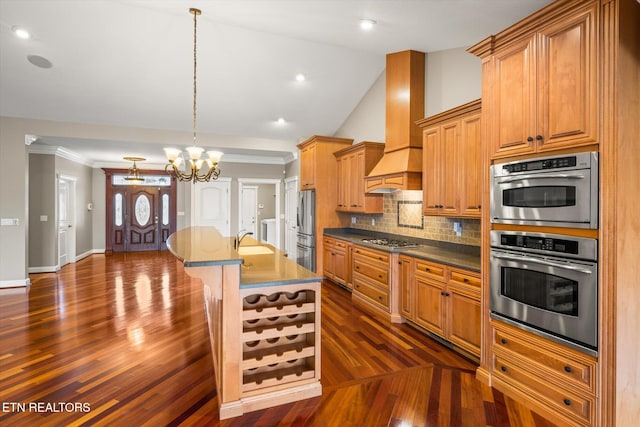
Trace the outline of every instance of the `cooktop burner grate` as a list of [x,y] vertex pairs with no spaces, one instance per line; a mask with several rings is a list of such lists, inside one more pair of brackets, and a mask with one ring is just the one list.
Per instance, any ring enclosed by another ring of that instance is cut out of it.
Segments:
[[407,240],[391,239],[381,238],[383,239],[375,239],[362,239],[363,242],[372,244],[376,245],[385,246],[393,248],[408,248],[420,246],[418,244],[411,242]]

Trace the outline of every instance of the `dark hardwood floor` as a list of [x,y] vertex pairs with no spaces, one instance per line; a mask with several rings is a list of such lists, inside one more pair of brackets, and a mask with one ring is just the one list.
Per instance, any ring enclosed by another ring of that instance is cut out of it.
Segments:
[[475,379],[475,365],[410,327],[375,318],[353,307],[348,292],[326,281],[323,285],[322,306],[322,397],[311,399],[251,413],[229,420],[219,421],[206,320],[203,308],[202,285],[185,274],[180,263],[166,251],[94,256],[64,267],[59,273],[31,275],[31,288],[0,290],[0,425],[28,426],[94,425],[143,426],[181,425],[238,426],[527,426],[548,427],[554,425],[521,405]]

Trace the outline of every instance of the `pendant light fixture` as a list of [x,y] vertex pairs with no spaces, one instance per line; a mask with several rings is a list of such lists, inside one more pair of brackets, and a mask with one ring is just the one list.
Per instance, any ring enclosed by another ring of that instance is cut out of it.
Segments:
[[134,185],[138,184],[142,184],[144,182],[144,178],[139,174],[139,170],[135,162],[147,160],[145,158],[139,157],[133,157],[127,156],[129,157],[123,157],[124,160],[131,161],[133,162],[133,167],[129,168],[127,176],[124,179]]
[[[181,181],[204,182],[217,179],[220,173],[218,164],[223,153],[218,151],[207,151],[208,159],[201,159],[204,149],[200,147],[196,146],[196,134],[197,90],[196,79],[197,57],[197,16],[201,15],[201,10],[194,8],[190,8],[189,12],[193,14],[194,24],[193,74],[193,146],[187,147],[188,157],[188,163],[185,161],[185,169],[189,168],[190,170],[181,171],[180,168],[184,160],[182,150],[174,148],[165,148],[164,150],[169,163],[165,168],[166,172]],[[208,169],[206,173],[201,170],[206,162]]]

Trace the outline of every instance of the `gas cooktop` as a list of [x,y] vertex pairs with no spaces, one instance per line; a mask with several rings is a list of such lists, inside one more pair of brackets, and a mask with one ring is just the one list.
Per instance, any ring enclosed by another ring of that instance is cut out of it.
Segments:
[[392,239],[388,239],[384,238],[380,239],[375,239],[362,239],[362,242],[377,245],[384,246],[392,248],[407,248],[418,247],[419,245],[415,243],[406,240]]

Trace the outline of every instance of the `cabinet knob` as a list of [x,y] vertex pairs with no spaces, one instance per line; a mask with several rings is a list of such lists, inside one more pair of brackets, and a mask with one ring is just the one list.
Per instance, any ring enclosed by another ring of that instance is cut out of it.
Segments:
[[507,340],[504,338],[503,338],[500,340],[501,344],[505,345],[508,344],[508,340]]
[[378,300],[382,301],[383,299],[383,297],[382,296],[378,296]]
[[430,268],[426,267],[425,270],[426,272],[430,272],[431,271]]
[[570,406],[571,405],[571,401],[570,399],[566,399],[566,397],[563,401],[563,402],[566,406]]
[[356,266],[355,269],[358,270],[359,270],[359,266]]
[[380,274],[379,273],[378,278],[382,279],[382,275]]
[[564,369],[565,372],[570,373],[572,372],[572,368],[569,366],[565,366]]
[[536,135],[536,140],[541,141],[543,140],[543,137],[540,135]]
[[533,137],[529,136],[528,138],[527,136],[527,141],[529,142],[533,142]]
[[382,257],[378,257],[378,258],[381,262],[383,259]]
[[505,366],[501,366],[501,368],[500,368],[502,372],[507,372],[507,367]]
[[469,283],[469,279],[468,278],[464,278],[463,281],[465,283]]
[[480,209],[483,207],[481,205],[477,205],[477,208]]

